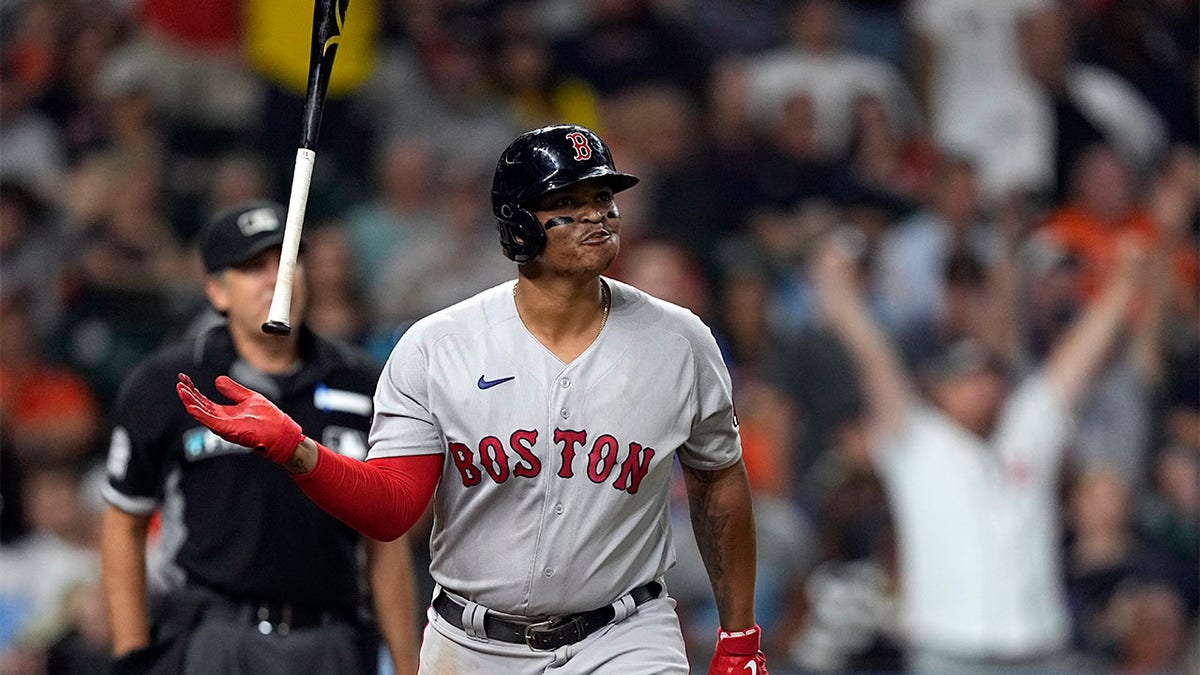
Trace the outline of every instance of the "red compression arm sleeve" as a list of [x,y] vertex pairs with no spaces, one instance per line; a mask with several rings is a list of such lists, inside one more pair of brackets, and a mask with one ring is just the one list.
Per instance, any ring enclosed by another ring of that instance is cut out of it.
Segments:
[[442,466],[442,455],[424,455],[383,458],[362,462],[336,453],[318,443],[318,458],[315,468],[307,473],[293,475],[294,479],[309,498],[326,511],[363,535],[381,541],[391,541],[405,533],[422,514],[436,487]]

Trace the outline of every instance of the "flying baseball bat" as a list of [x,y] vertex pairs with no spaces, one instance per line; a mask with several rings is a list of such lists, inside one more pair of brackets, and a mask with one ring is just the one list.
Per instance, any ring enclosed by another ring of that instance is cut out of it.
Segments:
[[291,331],[289,317],[295,269],[310,185],[316,156],[315,149],[328,86],[349,0],[314,0],[314,8],[309,71],[303,116],[302,139],[296,158],[288,206],[282,249],[274,292],[267,319],[261,328],[264,333],[287,336]]

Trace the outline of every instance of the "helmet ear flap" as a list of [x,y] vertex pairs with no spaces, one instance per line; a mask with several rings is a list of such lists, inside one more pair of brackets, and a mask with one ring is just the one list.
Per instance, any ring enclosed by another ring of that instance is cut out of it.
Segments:
[[544,250],[547,238],[545,230],[534,214],[521,206],[512,204],[502,204],[498,210],[497,226],[503,250],[506,256],[518,264],[524,264],[531,261]]

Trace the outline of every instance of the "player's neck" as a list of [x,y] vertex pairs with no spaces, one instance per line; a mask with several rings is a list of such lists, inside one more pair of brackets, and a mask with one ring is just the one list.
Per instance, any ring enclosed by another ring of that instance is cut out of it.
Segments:
[[239,356],[251,366],[264,373],[271,374],[285,373],[292,369],[299,357],[298,335],[300,331],[294,331],[287,337],[265,335],[260,332],[249,332],[230,323],[230,332],[235,349]]
[[582,281],[521,277],[514,289],[514,298],[519,316],[529,331],[544,345],[565,362],[569,362],[596,339],[606,320],[610,301],[607,290],[598,277]]

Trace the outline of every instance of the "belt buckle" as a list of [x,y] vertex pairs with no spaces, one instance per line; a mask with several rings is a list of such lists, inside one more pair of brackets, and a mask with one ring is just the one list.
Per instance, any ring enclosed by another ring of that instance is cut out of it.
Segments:
[[257,616],[258,620],[257,627],[260,634],[269,635],[276,633],[281,636],[286,636],[290,632],[293,615],[292,604],[283,604],[277,620],[273,620],[271,608],[268,603],[260,603],[257,608]]
[[547,646],[548,633],[556,627],[554,618],[543,621],[529,624],[525,627],[524,634],[525,643],[530,648],[537,651],[550,651],[556,648],[553,646]]
[[[527,625],[524,634],[526,643],[531,649],[542,651],[551,651],[561,646],[578,642],[587,636],[580,615],[552,617],[548,620]],[[557,639],[551,637],[553,634]]]

